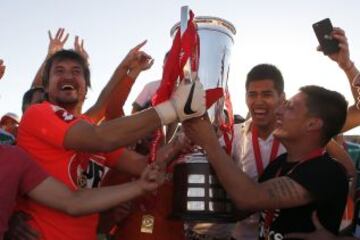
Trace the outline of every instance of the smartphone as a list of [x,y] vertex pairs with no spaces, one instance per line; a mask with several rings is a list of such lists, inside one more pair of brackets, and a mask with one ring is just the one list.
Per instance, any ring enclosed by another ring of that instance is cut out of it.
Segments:
[[327,18],[313,24],[312,26],[324,54],[327,55],[338,52],[340,48],[339,47],[339,42],[331,37],[331,32],[333,31],[333,27],[331,22],[329,18]]

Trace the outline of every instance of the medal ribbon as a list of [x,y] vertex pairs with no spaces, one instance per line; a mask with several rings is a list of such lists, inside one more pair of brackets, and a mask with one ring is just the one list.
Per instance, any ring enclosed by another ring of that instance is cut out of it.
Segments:
[[[253,150],[255,157],[258,176],[260,176],[263,174],[264,168],[263,162],[260,150],[259,142],[258,137],[258,129],[254,126],[251,127],[252,135],[252,140]],[[273,140],[271,152],[269,162],[271,162],[277,157],[278,151],[280,144],[279,140],[274,138]]]

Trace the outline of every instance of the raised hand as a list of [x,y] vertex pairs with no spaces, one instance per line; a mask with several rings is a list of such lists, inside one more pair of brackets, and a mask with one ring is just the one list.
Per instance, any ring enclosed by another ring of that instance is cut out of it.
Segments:
[[[353,64],[351,60],[350,59],[349,47],[347,38],[344,30],[338,27],[334,27],[333,32],[332,30],[331,36],[335,39],[339,41],[339,46],[340,50],[337,52],[328,55],[330,59],[338,63],[338,64],[342,69],[346,69],[351,68]],[[321,51],[321,47],[316,48],[320,51]]]
[[75,36],[74,46],[74,50],[78,53],[85,59],[86,59],[87,62],[89,62],[89,56],[84,47],[84,41],[82,38],[81,42],[79,36]]
[[166,125],[173,122],[178,121],[182,122],[192,118],[198,117],[203,115],[206,111],[205,91],[201,83],[197,80],[191,83],[187,83],[183,80],[172,95],[169,101],[166,101],[154,107],[161,121],[162,125]]
[[49,41],[48,54],[50,56],[54,54],[58,51],[63,49],[64,45],[66,42],[69,36],[69,34],[66,34],[64,37],[64,33],[65,29],[63,28],[59,28],[54,38],[53,38],[50,29],[48,32],[50,43]]
[[144,52],[139,50],[145,45],[147,41],[146,40],[136,46],[132,49],[129,52],[123,60],[121,64],[125,67],[130,71],[143,71],[148,69],[152,66],[154,61],[151,57],[151,56]]
[[2,59],[0,59],[0,80],[2,78],[5,72],[6,66],[5,67],[4,63]]

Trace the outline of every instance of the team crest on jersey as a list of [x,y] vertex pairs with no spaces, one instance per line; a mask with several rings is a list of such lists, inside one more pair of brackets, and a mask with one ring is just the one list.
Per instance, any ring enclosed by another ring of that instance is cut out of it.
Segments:
[[71,158],[69,162],[68,169],[68,174],[74,187],[77,188],[94,188],[99,187],[103,178],[108,170],[108,168],[104,166],[105,161],[105,157],[101,155],[81,153],[75,153]]
[[62,120],[68,123],[76,119],[74,115],[68,112],[64,109],[58,106],[52,105],[52,108],[56,115]]

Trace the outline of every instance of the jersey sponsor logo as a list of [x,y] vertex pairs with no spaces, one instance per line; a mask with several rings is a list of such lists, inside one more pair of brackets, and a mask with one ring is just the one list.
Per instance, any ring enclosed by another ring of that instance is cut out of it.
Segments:
[[76,119],[76,117],[70,113],[68,112],[64,109],[58,106],[52,105],[52,108],[55,114],[62,120],[68,123],[69,123]]
[[194,94],[195,82],[192,85],[192,86],[190,90],[189,95],[185,104],[184,109],[184,113],[188,115],[195,113],[192,109],[191,107],[192,103],[193,95]]
[[105,156],[92,154],[77,153],[72,156],[69,162],[68,169],[68,174],[74,187],[77,188],[95,188],[100,186],[102,180],[107,172],[108,168],[104,166]]
[[[270,226],[270,229],[267,229],[266,225],[265,227],[265,220],[267,215],[265,211],[261,211],[260,215],[259,224],[259,239],[280,240],[284,239],[284,236],[280,233],[276,232],[275,230],[271,228],[273,226]],[[273,218],[271,221],[272,225],[280,215],[280,209],[275,209],[274,212]]]

